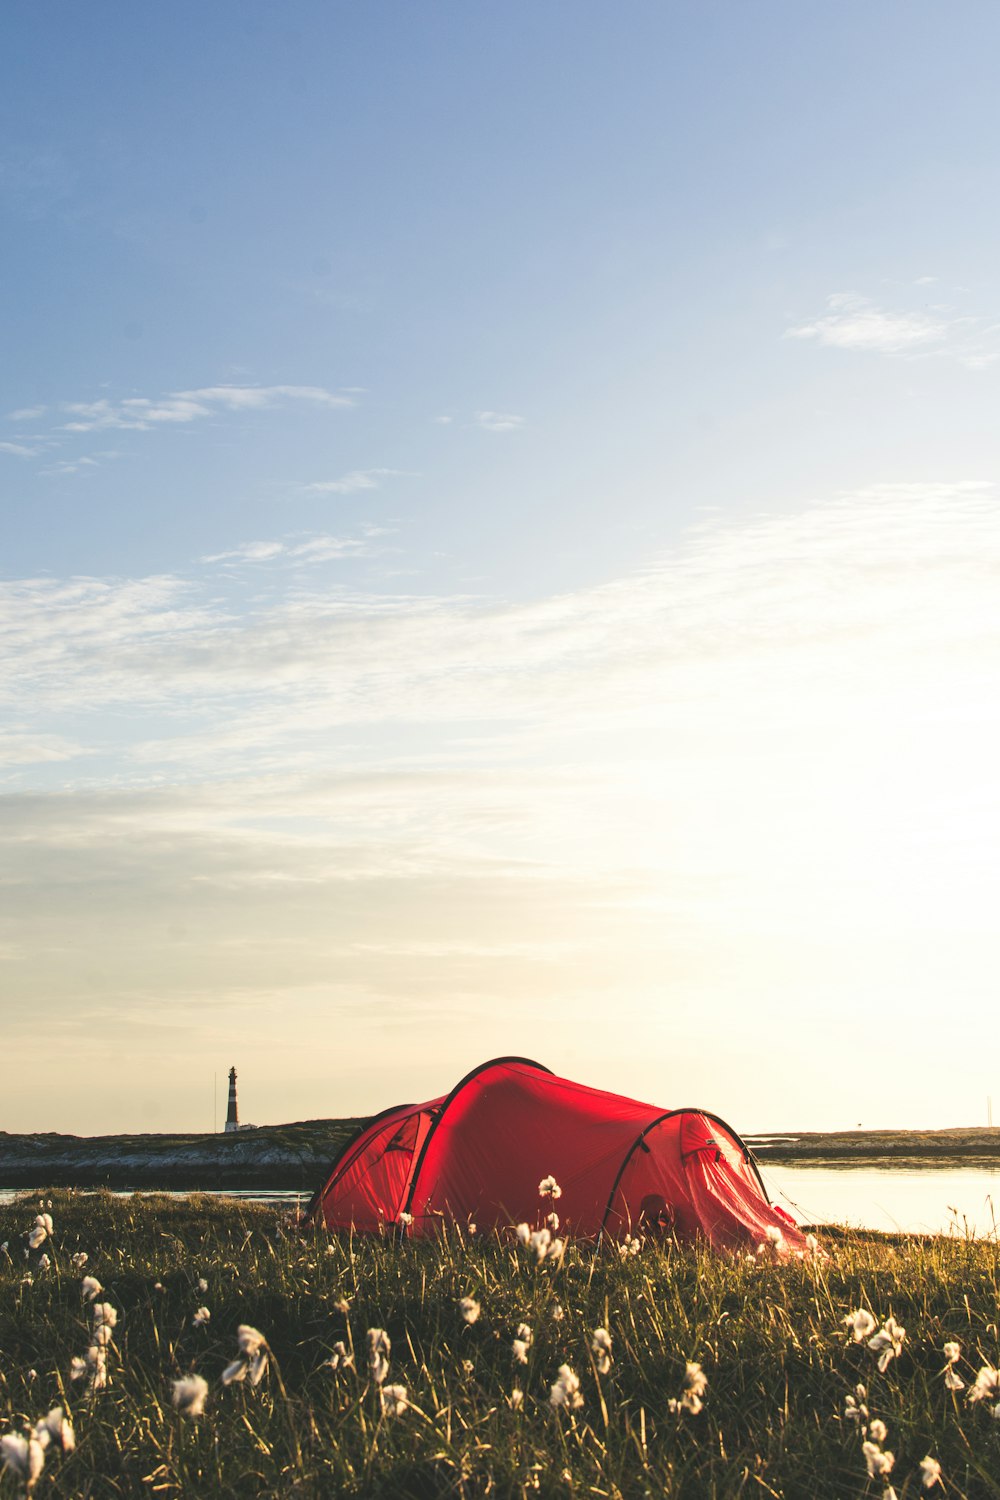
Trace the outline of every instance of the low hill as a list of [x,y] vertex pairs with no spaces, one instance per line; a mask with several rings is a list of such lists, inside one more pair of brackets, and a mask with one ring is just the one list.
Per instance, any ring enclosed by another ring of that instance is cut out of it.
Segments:
[[790,1164],[870,1167],[997,1166],[1000,1162],[1000,1127],[960,1127],[930,1131],[869,1131],[784,1133],[745,1137],[759,1161]]
[[312,1192],[343,1143],[364,1123],[360,1118],[301,1122],[243,1130],[229,1134],[157,1134],[81,1137],[51,1133],[24,1135],[0,1133],[0,1188],[48,1186],[105,1186],[118,1189],[152,1187],[182,1189],[265,1188]]

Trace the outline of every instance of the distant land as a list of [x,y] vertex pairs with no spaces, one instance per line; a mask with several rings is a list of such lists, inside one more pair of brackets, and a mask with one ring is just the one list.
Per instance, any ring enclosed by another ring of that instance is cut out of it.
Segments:
[[[107,1187],[120,1190],[154,1188],[199,1191],[268,1189],[312,1193],[346,1140],[364,1124],[364,1118],[307,1121],[248,1129],[229,1134],[155,1134],[82,1137],[52,1133],[21,1135],[0,1132],[0,1188]],[[1000,1166],[1000,1127],[925,1131],[876,1131],[776,1133],[746,1136],[746,1142],[761,1163],[848,1167],[893,1167]]]

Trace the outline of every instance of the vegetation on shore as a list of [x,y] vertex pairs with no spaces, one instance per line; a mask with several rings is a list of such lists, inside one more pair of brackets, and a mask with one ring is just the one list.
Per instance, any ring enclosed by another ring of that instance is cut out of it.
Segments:
[[1000,1162],[1000,1127],[964,1127],[941,1130],[814,1132],[787,1133],[745,1138],[760,1163],[779,1162],[792,1164],[888,1168],[963,1167],[996,1167]]
[[[34,1444],[3,1444],[10,1461],[0,1495],[25,1493],[33,1454],[42,1464],[31,1493],[64,1497],[293,1495],[306,1496],[730,1496],[829,1497],[999,1494],[1000,1424],[991,1414],[999,1394],[976,1373],[998,1363],[996,1246],[979,1240],[844,1235],[823,1242],[830,1255],[797,1260],[769,1243],[759,1256],[723,1257],[702,1248],[647,1243],[633,1253],[566,1240],[562,1253],[540,1255],[513,1235],[449,1234],[436,1244],[398,1244],[393,1237],[343,1242],[257,1206],[202,1197],[183,1201],[52,1192],[50,1210],[26,1198],[0,1209],[0,1378],[7,1434],[28,1434],[58,1406],[72,1422],[76,1446],[63,1452],[64,1420],[53,1416]],[[940,1462],[944,1486],[923,1487]]]

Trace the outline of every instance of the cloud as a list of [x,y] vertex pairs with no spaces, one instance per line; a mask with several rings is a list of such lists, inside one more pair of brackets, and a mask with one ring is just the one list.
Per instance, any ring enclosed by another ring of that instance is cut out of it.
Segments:
[[282,559],[315,563],[359,557],[369,553],[371,540],[386,533],[386,528],[368,527],[360,537],[314,536],[302,541],[273,540],[244,543],[233,549],[202,557],[201,562],[207,564],[221,562],[266,562]]
[[41,451],[39,447],[18,443],[6,441],[0,441],[0,453],[6,453],[21,457],[34,457]]
[[437,425],[449,425],[453,422],[453,418],[449,415],[441,415],[432,419]]
[[33,421],[45,414],[47,408],[43,405],[19,408],[7,414],[7,419],[16,422]]
[[331,409],[350,407],[354,404],[351,396],[319,387],[291,385],[257,386],[220,385],[170,393],[157,398],[135,397],[114,401],[104,398],[91,402],[63,403],[62,410],[73,418],[63,424],[63,430],[77,433],[110,428],[143,431],[159,425],[184,424],[206,418],[219,411],[241,411],[258,410],[286,402],[299,402]]
[[827,313],[818,319],[786,329],[785,338],[814,341],[826,347],[910,359],[949,355],[970,368],[980,368],[1000,357],[999,327],[970,316],[958,316],[949,308],[889,310],[854,292],[841,292],[827,297]]
[[305,493],[322,494],[326,493],[349,494],[378,488],[383,478],[402,476],[405,471],[382,467],[362,470],[353,470],[337,479],[310,483],[302,487]]
[[474,419],[476,425],[486,430],[494,432],[505,432],[519,429],[525,425],[525,419],[521,416],[515,414],[486,410],[482,410],[475,413]]

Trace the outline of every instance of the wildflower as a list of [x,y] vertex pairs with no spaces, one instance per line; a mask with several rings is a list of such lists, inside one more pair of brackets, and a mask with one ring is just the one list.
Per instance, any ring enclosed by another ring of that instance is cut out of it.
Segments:
[[51,1264],[50,1258],[47,1253],[43,1253],[40,1258],[38,1263],[39,1269],[46,1270],[50,1268]]
[[862,1451],[865,1457],[868,1475],[871,1478],[884,1478],[889,1474],[894,1466],[895,1458],[891,1452],[881,1450],[876,1442],[867,1440],[862,1443]]
[[228,1385],[249,1379],[252,1386],[258,1386],[268,1367],[269,1346],[263,1334],[249,1325],[239,1325],[237,1330],[238,1356],[222,1373],[222,1383]]
[[549,1246],[547,1253],[547,1258],[560,1262],[563,1258],[565,1253],[565,1241],[560,1238],[553,1238]]
[[565,1314],[561,1303],[555,1302],[552,1307],[550,1315],[553,1321],[560,1322],[564,1319]]
[[980,1368],[977,1374],[976,1379],[968,1394],[967,1400],[973,1404],[996,1395],[1000,1384],[1000,1373],[994,1367],[987,1365]]
[[42,1472],[45,1461],[45,1449],[35,1436],[26,1437],[16,1433],[10,1433],[0,1437],[0,1454],[5,1468],[23,1480],[25,1493],[30,1493]]
[[944,1344],[943,1351],[946,1361],[946,1365],[944,1369],[944,1382],[947,1389],[954,1391],[958,1391],[965,1388],[965,1383],[955,1368],[961,1353],[961,1344],[956,1341],[949,1341]]
[[33,1250],[38,1249],[53,1232],[53,1222],[51,1217],[47,1212],[37,1216],[34,1225],[28,1234],[28,1245]]
[[65,1415],[62,1406],[57,1406],[50,1409],[47,1415],[36,1423],[34,1431],[35,1437],[43,1449],[56,1444],[65,1454],[75,1449],[75,1433],[72,1423]]
[[935,1459],[927,1455],[919,1464],[922,1488],[929,1489],[941,1482],[941,1464]]
[[623,1260],[632,1256],[638,1255],[644,1245],[644,1238],[636,1236],[634,1237],[626,1234],[625,1238],[618,1246],[619,1254]]
[[467,1229],[467,1233],[471,1236],[475,1236],[477,1232],[477,1224],[473,1222],[469,1222]]
[[884,1443],[887,1436],[887,1429],[885,1423],[880,1419],[876,1418],[869,1423],[868,1432],[869,1438],[880,1445]]
[[553,1175],[549,1175],[540,1182],[538,1190],[540,1197],[545,1198],[558,1199],[562,1194],[562,1190]]
[[531,1232],[527,1243],[529,1249],[535,1254],[539,1262],[543,1261],[548,1253],[552,1238],[550,1231],[543,1227]]
[[38,1370],[32,1367],[27,1372],[27,1379],[29,1383],[32,1383],[38,1379]]
[[406,1212],[400,1212],[398,1216],[398,1222],[400,1226],[405,1227],[412,1225],[413,1221],[413,1215]]
[[463,1370],[466,1375],[470,1375],[474,1372],[475,1366],[473,1361],[469,1359],[465,1359],[462,1363]]
[[606,1329],[600,1327],[593,1330],[591,1347],[594,1355],[597,1369],[600,1375],[607,1375],[610,1371],[612,1363],[612,1339]]
[[94,1341],[97,1345],[105,1346],[113,1341],[113,1331],[117,1324],[119,1314],[112,1304],[94,1302],[93,1307],[94,1331]]
[[344,1341],[339,1341],[334,1344],[330,1358],[326,1361],[326,1365],[334,1371],[351,1369],[355,1368],[354,1355],[348,1351]]
[[208,1281],[203,1277],[198,1279],[197,1288],[202,1294],[208,1291]]
[[207,1325],[211,1318],[211,1313],[209,1309],[205,1307],[199,1307],[193,1316],[192,1320],[193,1326],[200,1327]]
[[95,1277],[87,1275],[81,1280],[81,1300],[89,1302],[93,1302],[96,1297],[103,1291],[103,1287]]
[[872,1314],[866,1309],[859,1309],[842,1318],[842,1323],[851,1329],[854,1342],[859,1343],[872,1334],[876,1327],[876,1321]]
[[181,1416],[192,1418],[202,1415],[209,1389],[207,1381],[201,1375],[193,1374],[174,1380],[172,1386],[172,1403]]
[[583,1398],[579,1390],[580,1380],[570,1366],[564,1364],[559,1367],[557,1379],[550,1389],[550,1404],[555,1408],[565,1407],[572,1411],[580,1408],[583,1404]]
[[849,1394],[845,1400],[844,1419],[863,1425],[867,1423],[869,1416],[869,1410],[866,1404],[867,1392],[864,1384],[857,1384],[853,1394]]
[[527,1326],[522,1324],[518,1331],[519,1336],[512,1341],[512,1352],[515,1363],[528,1364],[528,1352],[531,1342],[530,1329],[527,1338],[521,1337],[521,1330]]
[[333,1256],[336,1252],[336,1246],[332,1243],[328,1243],[324,1252],[326,1256]]
[[679,1400],[672,1398],[667,1403],[668,1410],[675,1414],[686,1410],[696,1415],[703,1409],[703,1397],[708,1385],[708,1380],[699,1363],[687,1361],[682,1394]]
[[70,1380],[75,1382],[81,1379],[86,1375],[88,1366],[86,1361],[81,1357],[75,1356],[70,1360],[69,1372]]
[[342,1296],[338,1301],[334,1303],[334,1309],[344,1315],[348,1314],[350,1310],[350,1300]]
[[91,1389],[95,1392],[106,1388],[108,1384],[107,1361],[107,1351],[103,1345],[95,1344],[88,1348],[86,1356],[86,1366],[89,1373]]
[[523,1389],[516,1387],[512,1390],[508,1400],[509,1404],[512,1410],[518,1410],[522,1407],[524,1396]]
[[33,1286],[33,1277],[31,1273],[26,1273],[21,1279],[20,1286]]
[[154,1291],[162,1293],[165,1289],[163,1283],[159,1281],[154,1283],[153,1288]]
[[560,1224],[559,1214],[553,1212],[546,1216],[545,1224],[548,1229],[554,1234],[558,1231]]
[[518,1240],[524,1247],[529,1243],[532,1232],[529,1225],[525,1222],[517,1224],[515,1232]]
[[71,1258],[70,1263],[73,1268],[78,1270],[82,1269],[87,1264],[89,1257],[87,1252],[80,1251],[74,1254]]
[[470,1325],[476,1322],[480,1314],[480,1303],[471,1297],[465,1296],[460,1299],[458,1304],[461,1315],[465,1323]]
[[805,1236],[806,1250],[810,1255],[817,1256],[822,1253],[818,1240],[814,1234],[810,1233]]
[[407,1397],[408,1393],[406,1385],[396,1384],[380,1387],[379,1393],[382,1412],[386,1416],[392,1418],[400,1416],[404,1413],[409,1404]]
[[391,1341],[389,1335],[383,1329],[373,1328],[367,1332],[369,1370],[374,1383],[380,1386],[384,1383],[389,1369],[389,1359],[391,1351]]
[[900,1355],[905,1337],[905,1329],[896,1323],[895,1319],[890,1314],[883,1326],[868,1342],[868,1347],[879,1354],[878,1366],[879,1372],[884,1374],[892,1360]]

